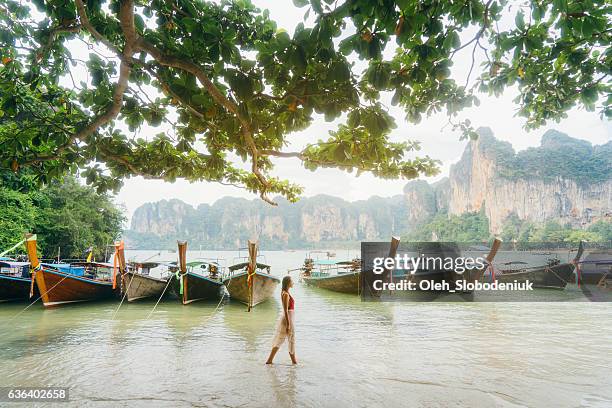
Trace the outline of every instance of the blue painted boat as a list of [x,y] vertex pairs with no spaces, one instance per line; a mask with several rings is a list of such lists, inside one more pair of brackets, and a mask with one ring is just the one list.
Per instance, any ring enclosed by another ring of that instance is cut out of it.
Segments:
[[0,261],[0,302],[25,300],[29,299],[32,284],[32,280],[30,275],[29,268],[30,264],[27,262],[19,262],[12,260],[9,258],[3,258]]

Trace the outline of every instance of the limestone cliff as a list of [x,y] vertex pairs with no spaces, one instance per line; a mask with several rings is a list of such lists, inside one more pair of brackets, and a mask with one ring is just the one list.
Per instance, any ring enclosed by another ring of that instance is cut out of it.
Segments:
[[132,219],[131,230],[126,232],[126,237],[132,247],[149,248],[171,247],[176,239],[187,239],[205,248],[230,249],[245,246],[247,239],[257,239],[263,247],[268,249],[313,247],[321,244],[386,239],[405,230],[405,220],[414,218],[405,207],[405,199],[401,196],[386,198],[374,197],[366,201],[351,203],[336,197],[322,195],[303,199],[294,205],[278,198],[279,207],[272,207],[259,200],[249,200],[225,197],[210,205],[205,204],[195,208],[177,200],[149,203],[137,209]]
[[449,190],[448,213],[455,214],[484,210],[489,220],[491,232],[498,233],[507,217],[514,214],[523,220],[538,222],[554,220],[577,227],[582,227],[600,219],[610,217],[612,210],[612,142],[602,146],[591,147],[587,142],[576,140],[558,132],[550,131],[545,134],[540,147],[515,153],[510,144],[496,140],[488,129],[481,129],[479,138],[468,145],[460,161],[451,167],[449,178]]
[[168,234],[175,234],[188,228],[185,222],[189,215],[194,212],[193,207],[177,199],[164,200],[154,203],[147,203],[137,209],[132,218],[131,223],[131,230],[140,233],[149,233],[161,236]]

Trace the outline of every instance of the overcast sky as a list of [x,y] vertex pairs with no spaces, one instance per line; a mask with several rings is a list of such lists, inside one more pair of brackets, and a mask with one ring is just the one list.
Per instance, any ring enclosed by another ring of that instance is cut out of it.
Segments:
[[[516,151],[539,145],[543,133],[549,129],[556,129],[577,138],[587,140],[594,144],[602,144],[612,139],[612,127],[610,122],[601,120],[597,113],[574,109],[568,118],[559,123],[553,123],[535,131],[527,132],[522,128],[526,120],[514,116],[517,107],[512,102],[517,90],[509,90],[502,98],[496,98],[479,95],[480,107],[463,111],[461,118],[469,118],[475,126],[486,126],[491,128],[497,138],[511,142]],[[279,159],[274,159],[276,166],[274,174],[302,185],[305,189],[304,196],[323,194],[340,196],[348,200],[366,199],[372,195],[389,196],[401,193],[406,180],[381,180],[366,174],[359,177],[335,169],[322,169],[312,172],[305,170],[297,159]],[[181,180],[172,183],[138,178],[128,179],[116,199],[117,203],[124,204],[130,217],[135,209],[147,202],[177,198],[195,206],[201,203],[212,203],[224,195],[253,199],[257,197],[241,189],[207,182],[191,183]],[[467,142],[459,140],[459,135],[448,126],[443,128],[448,119],[443,115],[426,118],[418,126],[405,122],[403,110],[392,106],[387,98],[386,103],[398,126],[392,133],[393,141],[418,140],[422,142],[422,149],[418,154],[432,157],[443,161],[442,173],[430,181],[436,180],[448,174],[448,167],[459,159]],[[296,25],[302,20],[305,10],[294,7],[291,1],[265,0],[253,0],[258,6],[269,9],[271,18],[291,33]],[[295,150],[306,144],[328,136],[328,131],[336,128],[339,122],[327,123],[321,117],[308,130],[293,134],[289,137],[292,143],[286,150]],[[458,53],[453,70],[453,77],[464,82],[471,59],[471,47],[467,48]],[[473,72],[477,72],[478,64]]]

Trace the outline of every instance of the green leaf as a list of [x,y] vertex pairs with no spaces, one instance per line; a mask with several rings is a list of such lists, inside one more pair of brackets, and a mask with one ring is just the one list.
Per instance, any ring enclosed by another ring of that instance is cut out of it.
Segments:
[[522,31],[526,30],[525,29],[525,26],[524,15],[523,11],[520,11],[516,14],[515,19],[515,23],[518,29]]
[[206,96],[202,94],[196,94],[192,95],[191,99],[195,104],[203,106],[206,106],[210,101],[209,97]]
[[290,44],[291,43],[291,39],[286,31],[281,31],[276,34],[276,38],[278,42],[281,49],[287,48]]
[[239,72],[235,72],[229,79],[229,83],[233,91],[239,99],[246,100],[251,98],[253,94],[253,83],[251,79],[243,73]]
[[322,3],[321,5],[321,0],[310,0],[310,4],[311,4],[313,10],[318,14],[322,14],[323,12]]
[[141,33],[143,32],[145,28],[145,24],[143,19],[141,15],[137,14],[135,14],[134,17],[134,24],[136,28],[137,31]]

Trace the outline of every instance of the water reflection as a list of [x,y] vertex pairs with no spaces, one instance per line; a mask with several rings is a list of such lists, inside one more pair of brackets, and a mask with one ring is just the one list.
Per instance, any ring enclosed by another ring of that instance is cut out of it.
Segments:
[[274,300],[270,300],[256,306],[251,312],[247,312],[246,306],[238,302],[230,302],[221,313],[223,319],[224,327],[229,331],[228,336],[231,341],[244,342],[244,349],[248,352],[254,352],[257,348],[258,344],[265,342],[271,343],[272,338],[277,319],[281,310],[278,301]]
[[266,369],[271,387],[271,390],[274,395],[276,404],[274,405],[281,407],[295,407],[297,404],[297,391],[296,380],[299,367],[288,364],[278,364],[270,366]]

